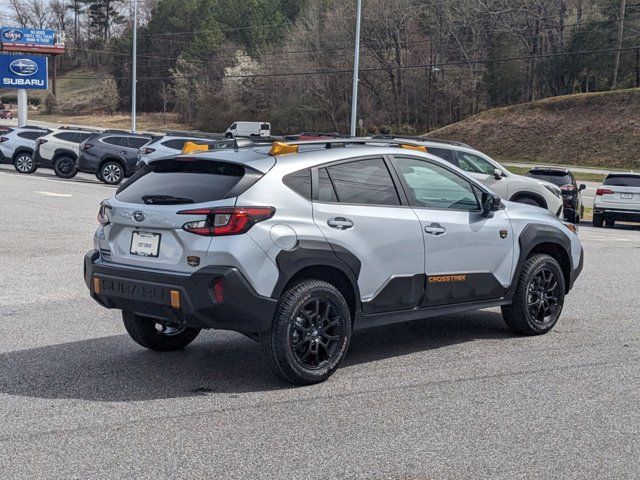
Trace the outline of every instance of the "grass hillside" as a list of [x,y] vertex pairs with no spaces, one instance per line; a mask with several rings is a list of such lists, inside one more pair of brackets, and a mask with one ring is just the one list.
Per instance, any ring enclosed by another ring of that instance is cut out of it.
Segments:
[[563,96],[513,106],[490,110],[430,133],[431,137],[465,142],[501,161],[562,164],[614,168],[640,169],[640,88],[619,91]]

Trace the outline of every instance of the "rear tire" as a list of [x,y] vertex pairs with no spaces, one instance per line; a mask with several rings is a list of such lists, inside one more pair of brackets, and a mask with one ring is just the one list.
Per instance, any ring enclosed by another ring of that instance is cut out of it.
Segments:
[[552,329],[559,319],[563,307],[565,294],[565,284],[564,277],[561,267],[553,257],[543,254],[537,254],[526,260],[519,277],[512,304],[502,307],[502,315],[509,329],[516,333],[524,335],[538,335],[546,333]]
[[123,180],[124,176],[124,170],[120,163],[113,161],[106,161],[101,167],[99,173],[101,181],[107,184],[112,185],[117,185]]
[[32,155],[26,152],[21,152],[14,157],[14,166],[15,170],[19,173],[25,174],[29,174],[34,173],[37,169],[35,162]]
[[603,215],[594,213],[593,216],[593,226],[599,228],[603,227],[604,221]]
[[61,178],[68,179],[75,177],[77,173],[77,169],[76,164],[73,158],[66,156],[62,156],[55,160],[53,167],[54,172],[57,176]]
[[608,228],[615,228],[615,220],[606,220],[605,218],[605,226]]
[[263,356],[276,376],[288,382],[299,385],[309,385],[323,382],[333,374],[346,354],[351,339],[351,317],[349,308],[342,294],[332,285],[324,281],[310,279],[300,281],[289,288],[280,299],[275,313],[271,331],[260,335],[260,343]]
[[157,351],[170,351],[182,349],[192,342],[198,335],[201,330],[197,328],[181,327],[173,327],[160,324],[154,319],[123,311],[122,314],[125,327],[128,333],[133,340],[140,345],[146,348]]

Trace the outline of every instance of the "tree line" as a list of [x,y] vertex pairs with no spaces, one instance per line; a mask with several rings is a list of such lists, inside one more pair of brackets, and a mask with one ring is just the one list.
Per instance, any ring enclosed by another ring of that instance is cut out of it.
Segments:
[[[366,131],[375,131],[385,127],[404,133],[423,133],[490,108],[560,95],[640,86],[640,5],[624,0],[363,0],[359,117]],[[277,131],[313,130],[346,132],[349,125],[356,0],[140,0],[138,39],[139,110],[144,111],[175,111],[188,123],[203,129],[220,130],[236,119],[271,121]],[[66,32],[69,49],[60,63],[62,71],[88,65],[96,67],[114,79],[122,109],[129,107],[131,83],[131,2],[120,0],[10,0],[16,22],[26,26],[59,28]]]

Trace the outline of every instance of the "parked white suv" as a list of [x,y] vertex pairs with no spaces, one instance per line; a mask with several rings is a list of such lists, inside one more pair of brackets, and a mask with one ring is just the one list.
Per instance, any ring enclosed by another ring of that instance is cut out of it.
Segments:
[[312,142],[276,143],[271,146],[227,149],[154,160],[101,205],[98,217],[100,224],[94,236],[94,249],[85,256],[84,276],[91,295],[102,306],[121,310],[126,330],[135,341],[146,348],[165,351],[183,348],[195,339],[201,329],[234,330],[260,342],[265,361],[279,377],[299,385],[322,382],[334,372],[347,353],[353,330],[499,306],[509,328],[523,335],[538,335],[550,331],[559,319],[565,298],[582,269],[583,253],[576,227],[539,208],[504,201],[463,171],[433,155],[414,150],[416,143],[362,139],[333,139]]
[[597,189],[594,201],[593,226],[598,227],[606,226],[613,228],[616,221],[640,222],[640,173],[614,173],[607,176],[600,187]]
[[77,172],[77,162],[80,152],[80,144],[89,138],[96,130],[69,128],[63,127],[52,132],[45,136],[39,138],[36,142],[36,148],[34,157],[37,167],[52,168],[57,176],[61,178],[71,178],[75,176]]
[[37,139],[52,132],[44,127],[30,126],[9,128],[0,133],[0,163],[11,163],[19,173],[33,173],[37,168],[33,158]]
[[435,155],[453,164],[482,183],[502,198],[507,200],[545,208],[558,217],[562,216],[563,202],[561,189],[552,183],[511,173],[503,166],[485,154],[463,143],[443,141],[435,139],[426,139],[422,137],[396,137],[386,136],[377,138],[407,138],[418,142],[426,147],[427,152]]

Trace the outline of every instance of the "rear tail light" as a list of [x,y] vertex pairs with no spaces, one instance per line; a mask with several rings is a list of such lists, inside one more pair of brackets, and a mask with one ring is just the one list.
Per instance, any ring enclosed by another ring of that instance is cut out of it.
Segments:
[[222,303],[224,299],[224,279],[221,277],[219,277],[214,280],[213,287],[213,289],[214,297],[217,303]]
[[156,151],[154,148],[146,147],[144,147],[140,149],[140,152],[145,155],[151,154],[152,153]]
[[106,226],[110,224],[110,220],[109,216],[111,209],[111,207],[106,200],[101,202],[97,218],[98,221],[101,226]]
[[40,147],[42,144],[47,143],[48,140],[44,139],[38,139],[36,142],[36,148]]
[[202,220],[188,222],[183,225],[183,229],[188,232],[204,236],[223,236],[243,234],[248,231],[251,227],[257,223],[271,218],[275,213],[275,208],[271,207],[242,207],[228,208],[225,207],[221,208],[184,210],[177,213],[181,215],[201,215],[206,217]]
[[84,143],[80,145],[80,149],[83,150],[88,150],[93,147],[93,144],[88,143]]
[[606,195],[608,194],[612,194],[614,193],[613,190],[602,188],[598,188],[596,192],[596,196]]
[[0,137],[0,143],[4,142],[9,140],[9,138],[5,137]]

